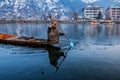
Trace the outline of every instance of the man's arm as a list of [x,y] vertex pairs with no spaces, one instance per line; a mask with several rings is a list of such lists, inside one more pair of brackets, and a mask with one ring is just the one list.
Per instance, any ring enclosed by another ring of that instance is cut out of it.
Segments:
[[48,27],[48,33],[50,33],[51,29],[52,28]]
[[48,33],[48,37],[47,41],[50,41],[49,37],[50,31],[51,33],[51,29],[52,28],[48,27],[48,31],[47,31]]
[[62,29],[58,29],[59,33],[62,37],[64,35],[66,34],[60,30]]

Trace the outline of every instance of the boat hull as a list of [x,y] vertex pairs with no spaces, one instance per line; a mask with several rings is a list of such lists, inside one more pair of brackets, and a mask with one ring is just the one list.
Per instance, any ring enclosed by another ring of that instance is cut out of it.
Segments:
[[38,39],[27,37],[21,37],[13,35],[7,34],[0,34],[0,43],[9,44],[18,45],[23,46],[27,46],[38,47],[42,47],[53,46],[51,45],[56,43],[48,42],[47,40],[43,39]]

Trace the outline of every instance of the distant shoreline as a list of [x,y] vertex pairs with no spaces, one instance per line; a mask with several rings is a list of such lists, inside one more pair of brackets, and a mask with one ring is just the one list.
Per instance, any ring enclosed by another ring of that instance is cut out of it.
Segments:
[[[82,23],[86,22],[87,24],[87,22],[92,23],[113,23],[120,24],[120,19],[119,21],[111,20],[80,20],[76,21],[72,20],[59,20],[59,23]],[[19,24],[28,23],[49,23],[53,21],[40,20],[0,20],[0,23],[21,23]]]

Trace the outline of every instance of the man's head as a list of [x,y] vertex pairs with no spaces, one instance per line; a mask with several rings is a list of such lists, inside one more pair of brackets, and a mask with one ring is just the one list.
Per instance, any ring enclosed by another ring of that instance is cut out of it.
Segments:
[[53,21],[51,25],[52,28],[56,28],[57,24],[57,21]]

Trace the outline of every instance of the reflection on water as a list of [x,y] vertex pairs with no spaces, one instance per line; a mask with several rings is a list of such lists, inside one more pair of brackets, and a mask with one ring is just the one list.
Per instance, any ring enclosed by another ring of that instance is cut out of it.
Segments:
[[20,24],[14,23],[16,24],[0,24],[0,32],[5,33],[12,34],[20,36],[33,36],[37,38],[40,38],[38,37],[43,38],[48,38],[46,37],[47,35],[47,30],[46,30],[49,25],[50,24]]
[[[74,43],[75,43],[75,47],[71,48],[69,46],[67,41],[65,37],[61,37],[60,41],[61,43],[59,48],[54,47],[44,48],[39,48],[23,47],[4,44],[0,44],[0,80],[54,80],[105,80],[120,80],[119,73],[120,75],[120,53],[119,55],[120,49],[120,24],[97,24],[81,23],[79,24],[60,24],[61,28],[63,29],[70,40]],[[49,23],[45,24],[35,24],[31,23],[31,24],[26,23],[22,24],[16,24],[18,23],[14,24],[0,24],[0,32],[5,33],[14,34],[20,36],[28,36],[38,38],[47,38],[47,29],[49,25]]]
[[[33,77],[34,78],[32,80],[34,80],[35,79],[34,77],[36,74],[35,73],[37,69],[37,74],[42,76],[47,75],[45,74],[50,71],[47,69],[53,69],[52,70],[52,72],[57,72],[67,56],[67,53],[70,49],[70,47],[62,49],[59,47],[52,46],[43,48],[37,48],[25,47],[21,47],[17,46],[9,45],[0,44],[0,51],[1,49],[0,56],[0,66],[1,64],[0,68],[1,72],[0,73],[1,76],[0,77],[0,79],[10,80],[15,79],[19,80],[23,79],[24,80],[24,76],[28,77],[27,79],[30,80],[32,79],[29,78]],[[26,74],[29,72],[31,73],[31,77],[26,76],[28,75]],[[20,79],[21,72],[23,74]],[[12,70],[15,70],[13,71],[12,72],[11,74],[11,69]],[[4,77],[7,75],[9,77]],[[27,72],[26,70],[27,68],[28,70]],[[31,72],[32,70],[33,72],[32,74]],[[54,69],[51,68],[53,67]],[[45,71],[47,70],[49,71]],[[49,67],[46,67],[47,66]],[[15,75],[12,75],[13,74]],[[37,79],[38,80],[38,77]]]
[[18,50],[15,49],[17,48],[11,50],[15,50],[15,52],[10,54],[33,54],[46,53],[45,50],[48,52],[49,62],[52,66],[56,68],[56,70],[57,72],[60,66],[67,56],[67,52],[72,48],[70,47],[69,47],[62,49],[60,47],[50,46],[49,47],[39,48],[33,48],[36,49],[40,49],[40,51],[35,50],[35,53],[33,50],[29,50],[29,49],[24,51],[19,48],[19,52]]
[[[70,47],[68,48],[63,51],[59,48],[52,47],[50,48],[46,48],[47,52],[48,50],[49,60],[50,64],[56,68],[56,70],[57,72],[59,68],[62,63],[65,59],[67,55],[67,52],[72,48]],[[63,58],[59,63],[58,61],[62,56]]]
[[[85,24],[60,24],[60,25],[67,35],[72,39],[76,39],[79,40],[77,39],[87,38],[102,37],[102,38],[105,37],[116,36],[120,36],[120,25],[118,24],[91,24],[87,23]],[[31,24],[33,23],[29,24],[27,23],[21,24],[17,24],[17,23],[15,24],[0,24],[0,32],[6,33],[13,34],[20,36],[32,36],[40,38],[47,38],[47,27],[49,27],[50,23],[36,24]]]
[[90,43],[91,44],[99,44],[100,46],[100,44],[104,45],[102,44],[107,45],[112,44],[116,43],[115,44],[120,42],[119,40],[120,38],[120,24],[91,24],[87,23],[85,24],[61,24],[61,26],[62,28],[70,39],[72,41],[77,44],[81,43],[82,44]]

